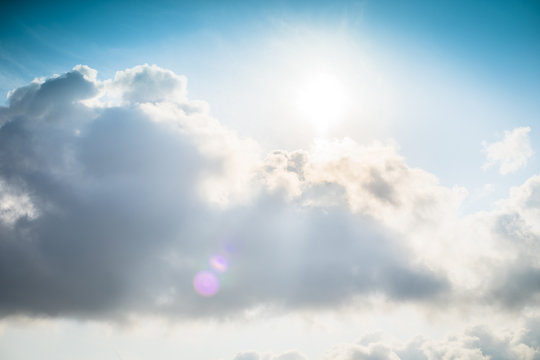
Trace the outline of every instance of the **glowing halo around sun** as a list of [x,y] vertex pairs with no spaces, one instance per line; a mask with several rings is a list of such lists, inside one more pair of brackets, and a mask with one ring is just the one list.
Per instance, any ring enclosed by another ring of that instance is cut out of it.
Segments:
[[341,120],[347,110],[348,98],[343,82],[336,76],[327,72],[321,72],[311,75],[303,86],[298,91],[297,105],[298,109],[304,118],[313,125],[319,136],[322,135],[331,127]]

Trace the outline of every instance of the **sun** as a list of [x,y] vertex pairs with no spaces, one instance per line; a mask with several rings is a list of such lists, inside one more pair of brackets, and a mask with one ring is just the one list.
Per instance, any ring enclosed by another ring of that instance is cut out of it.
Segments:
[[300,112],[305,119],[314,126],[315,130],[319,135],[323,135],[333,126],[341,120],[346,110],[348,99],[343,82],[338,77],[331,73],[325,72],[320,72],[311,75],[298,92],[297,106]]

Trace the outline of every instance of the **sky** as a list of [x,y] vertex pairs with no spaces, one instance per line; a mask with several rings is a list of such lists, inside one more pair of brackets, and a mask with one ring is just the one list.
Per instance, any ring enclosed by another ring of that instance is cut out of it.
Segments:
[[0,5],[0,329],[0,359],[46,359],[341,360],[540,359],[540,129],[540,4],[535,1],[197,1],[114,1],[23,1]]

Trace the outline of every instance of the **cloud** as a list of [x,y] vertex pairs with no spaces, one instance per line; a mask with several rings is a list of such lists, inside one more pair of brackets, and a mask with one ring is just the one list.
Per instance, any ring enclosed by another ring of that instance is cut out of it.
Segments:
[[498,261],[496,266],[492,266],[491,289],[488,296],[506,306],[514,308],[520,308],[526,305],[536,304],[540,296],[540,225],[537,220],[540,216],[540,204],[537,200],[540,187],[540,176],[533,176],[520,186],[511,188],[509,198],[499,202],[499,210],[490,215],[491,228],[493,236],[496,240],[493,245],[500,247],[506,254],[505,261]]
[[[311,148],[293,151],[275,150],[265,154],[254,140],[243,138],[210,116],[206,102],[188,99],[186,78],[155,66],[144,65],[118,72],[113,79],[99,80],[95,70],[79,65],[66,74],[45,79],[13,91],[7,107],[0,107],[0,315],[5,316],[20,314],[101,318],[116,318],[139,314],[155,314],[171,317],[224,317],[262,307],[277,309],[330,309],[375,297],[396,303],[413,303],[426,306],[464,302],[481,303],[490,299],[509,308],[519,308],[534,301],[537,291],[530,287],[539,264],[530,251],[536,246],[537,177],[516,188],[497,211],[459,218],[459,207],[466,194],[465,189],[442,187],[431,173],[407,165],[392,142],[359,144],[350,139],[315,142]],[[195,274],[214,270],[220,289],[214,297],[202,298],[192,288]],[[495,281],[494,273],[511,283],[514,273],[524,291],[516,291],[516,300],[509,299],[507,282]],[[208,261],[216,254],[226,266],[224,272]],[[379,350],[362,348],[362,356],[375,356]],[[520,239],[522,244],[514,248],[508,243]],[[474,302],[466,297],[474,292]]]
[[236,355],[233,360],[257,360],[261,359],[261,355],[259,353],[255,352],[244,352]]
[[19,192],[16,190],[11,188],[0,181],[0,222],[2,222],[6,225],[13,225],[19,218],[26,217],[31,219],[37,217],[37,212],[31,201],[29,196],[23,192]]
[[[107,312],[125,308],[131,310],[142,304],[150,303],[159,293],[160,277],[166,266],[157,257],[177,240],[181,251],[195,256],[204,246],[197,249],[194,230],[205,216],[204,205],[196,195],[197,176],[204,171],[211,171],[213,159],[202,156],[190,137],[182,132],[181,124],[158,123],[144,113],[135,101],[163,100],[159,97],[144,98],[143,91],[153,91],[147,79],[153,76],[172,86],[179,80],[169,72],[151,67],[143,71],[139,68],[117,75],[121,85],[134,84],[136,92],[126,90],[123,105],[90,107],[80,102],[120,86],[114,81],[96,82],[87,76],[88,68],[77,67],[74,71],[16,90],[9,99],[9,107],[1,109],[5,122],[0,131],[0,172],[5,189],[10,189],[9,227],[2,227],[0,265],[2,269],[0,311],[4,315],[15,313],[104,316]],[[188,269],[181,281],[189,290],[192,275]],[[189,119],[205,115],[192,110]],[[131,296],[141,301],[130,308]]]
[[236,355],[232,360],[306,360],[305,356],[298,352],[294,351],[287,352],[279,355],[265,354],[261,354],[257,352],[251,351],[249,352],[243,352]]
[[[540,358],[540,318],[532,316],[528,318],[519,325],[499,327],[501,326],[472,326],[458,332],[453,332],[444,338],[436,339],[423,336],[412,337],[406,341],[395,338],[384,332],[368,333],[355,342],[336,345],[322,355],[322,360],[437,360],[442,359],[501,360],[505,359],[536,360]],[[248,359],[260,360],[265,359],[277,359],[269,354],[267,358],[255,351],[238,354],[233,360]],[[295,352],[291,352],[291,359],[297,359]],[[306,359],[300,356],[298,359]]]
[[495,331],[487,327],[477,326],[460,333],[449,336],[442,340],[435,340],[421,337],[405,342],[390,338],[381,333],[366,336],[356,343],[339,345],[327,352],[323,359],[334,360],[426,360],[449,359],[494,360],[501,359],[513,359],[532,360],[540,358],[540,349],[538,342],[534,336],[539,336],[537,325],[539,319],[531,318],[524,328],[502,331]]
[[115,76],[113,84],[118,92],[122,95],[122,99],[127,102],[136,103],[171,101],[178,103],[187,102],[187,79],[183,76],[176,75],[171,71],[160,68],[155,65],[142,65],[123,71],[118,71]]
[[[273,152],[264,162],[254,141],[240,138],[207,114],[207,107],[186,98],[185,79],[155,66],[141,66],[118,73],[113,80],[98,81],[93,70],[80,65],[70,72],[14,91],[8,107],[0,109],[5,123],[0,130],[0,176],[11,202],[4,206],[0,262],[2,268],[0,310],[5,315],[16,313],[89,316],[137,312],[178,314],[185,316],[220,315],[262,304],[297,307],[328,306],[346,302],[358,295],[379,292],[394,300],[418,301],[438,296],[450,288],[445,278],[411,262],[393,234],[363,213],[350,211],[350,207],[398,206],[386,173],[372,165],[348,171],[349,154],[342,159],[342,181],[320,178],[331,164],[299,153]],[[230,258],[230,272],[221,275],[222,286],[218,296],[203,302],[193,290],[190,281],[197,272],[209,268],[208,258],[218,252]],[[322,199],[331,197],[325,184],[334,181],[336,190],[345,194],[344,202],[325,203]],[[349,171],[367,172],[358,189],[348,189]],[[356,205],[356,191],[362,191],[369,205]],[[400,159],[387,150],[395,165],[407,172]]]
[[347,360],[398,360],[400,359],[395,352],[388,348],[380,344],[376,344],[365,346],[358,344],[340,348],[333,351],[326,359]]
[[495,165],[499,166],[499,173],[503,175],[512,173],[525,166],[528,160],[533,154],[529,137],[530,127],[520,127],[514,129],[511,131],[505,131],[504,138],[500,141],[489,144],[486,141],[482,142],[487,157],[487,161],[483,166],[483,168],[488,168]]

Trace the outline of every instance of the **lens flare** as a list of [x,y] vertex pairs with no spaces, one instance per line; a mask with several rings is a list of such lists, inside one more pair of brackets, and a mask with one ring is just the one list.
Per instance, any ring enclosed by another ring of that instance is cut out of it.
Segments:
[[210,297],[214,295],[218,292],[219,288],[219,281],[217,277],[212,272],[206,271],[201,271],[195,275],[193,281],[193,285],[196,292],[201,296]]
[[210,264],[213,269],[217,271],[222,273],[227,271],[228,269],[228,263],[227,258],[221,255],[215,255],[210,258]]

